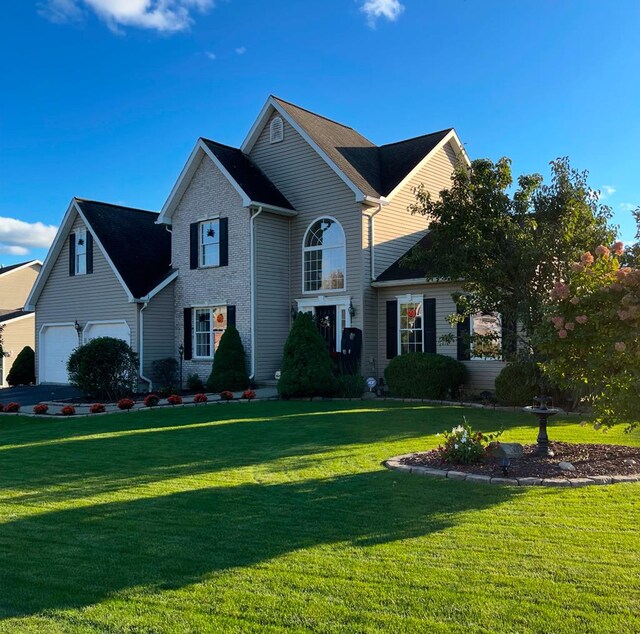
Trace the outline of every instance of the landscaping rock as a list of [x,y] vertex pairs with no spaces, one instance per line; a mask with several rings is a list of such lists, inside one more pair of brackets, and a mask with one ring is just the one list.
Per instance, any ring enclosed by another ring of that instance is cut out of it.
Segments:
[[509,485],[514,486],[518,486],[519,484],[518,480],[513,478],[496,477],[492,477],[490,481],[491,484]]
[[576,470],[575,466],[571,463],[569,462],[563,461],[558,464],[558,465],[561,470],[566,471],[576,471]]
[[593,476],[589,476],[589,480],[590,478],[596,484],[600,484],[604,485],[609,484],[613,481],[611,476],[601,475],[595,475]]
[[524,477],[518,478],[519,486],[539,486],[542,482],[542,478],[530,477]]
[[632,475],[616,475],[612,476],[612,481],[617,483],[626,482],[640,482],[640,474],[634,474],[636,475],[630,474]]
[[467,474],[463,472],[457,471],[448,471],[447,474],[447,478],[457,480],[464,480],[467,478]]
[[581,487],[586,486],[595,485],[594,481],[588,478],[575,478],[570,480],[571,486],[576,487]]
[[475,474],[468,474],[466,478],[467,481],[482,483],[486,483],[486,484],[490,483],[492,477],[483,475]]
[[413,472],[422,475],[426,476],[435,477],[446,478],[448,472],[441,470],[424,467],[419,467],[420,471],[417,471],[418,467],[413,467]]
[[542,483],[543,486],[558,487],[567,487],[571,486],[571,482],[567,479],[563,478],[549,478],[543,480]]
[[493,456],[498,459],[502,458],[513,459],[521,458],[524,454],[524,448],[522,444],[518,443],[511,443],[491,442],[489,446],[491,448]]

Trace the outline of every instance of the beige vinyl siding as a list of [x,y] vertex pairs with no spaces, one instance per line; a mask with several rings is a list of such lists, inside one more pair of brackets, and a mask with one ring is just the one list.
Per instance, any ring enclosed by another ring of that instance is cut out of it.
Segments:
[[[269,141],[269,128],[273,114],[263,129],[250,154],[254,161],[281,191],[298,212],[298,216],[291,219],[290,248],[290,274],[292,299],[325,295],[351,295],[357,313],[351,325],[362,328],[362,252],[361,205],[355,202],[355,195],[315,151],[288,123],[284,120],[284,141],[272,145]],[[346,290],[303,294],[302,287],[302,244],[304,235],[311,222],[323,216],[332,216],[341,223],[346,236],[347,254]]]
[[411,215],[407,210],[408,206],[416,200],[412,189],[422,183],[433,197],[437,197],[442,190],[450,186],[452,173],[456,164],[456,154],[450,142],[435,152],[435,153],[401,190],[392,197],[390,203],[375,216],[375,276],[379,275],[412,247],[426,233],[429,222],[428,218],[418,215]]
[[[137,305],[128,301],[128,297],[97,243],[94,244],[94,274],[69,276],[69,238],[67,237],[39,298],[36,305],[36,347],[39,332],[44,324],[63,323],[73,323],[77,320],[81,326],[85,326],[87,321],[126,320],[131,332],[131,346],[137,350]],[[72,233],[84,227],[82,220],[77,216],[73,225]],[[36,375],[37,377],[38,355],[36,349]]]
[[275,371],[280,368],[284,345],[290,329],[289,258],[289,219],[263,212],[255,221],[256,270],[256,330],[255,334],[256,348],[256,381],[273,380]]
[[170,357],[177,358],[175,335],[174,288],[175,282],[172,282],[150,300],[147,306],[141,313],[143,321],[143,347],[144,351],[143,362],[143,375],[153,380],[152,363],[156,360]]
[[[439,338],[448,334],[456,335],[456,329],[451,327],[447,320],[447,316],[455,313],[456,307],[451,295],[460,288],[450,284],[430,284],[410,286],[402,286],[378,288],[378,357],[382,376],[385,369],[389,362],[386,358],[386,302],[407,294],[421,295],[425,298],[436,298],[436,318],[437,352],[457,359],[457,344],[455,340],[451,343],[442,343]],[[463,362],[469,370],[469,380],[468,387],[473,391],[494,390],[494,384],[495,378],[506,364],[502,361],[481,359]]]
[[0,360],[3,364],[2,381],[0,387],[7,387],[6,378],[16,358],[26,345],[35,350],[35,314],[30,315],[6,322],[2,335],[2,348],[4,353],[9,355]]
[[8,272],[3,274],[0,268],[0,308],[7,309],[22,309],[41,268],[41,264],[33,264],[27,267]]

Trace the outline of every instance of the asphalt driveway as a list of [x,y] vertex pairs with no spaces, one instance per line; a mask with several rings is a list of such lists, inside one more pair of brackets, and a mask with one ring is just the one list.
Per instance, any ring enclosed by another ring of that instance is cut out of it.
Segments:
[[10,402],[17,402],[23,407],[32,406],[40,402],[67,399],[81,395],[76,389],[70,386],[58,385],[39,385],[37,386],[23,386],[11,388],[0,389],[0,403],[5,405]]

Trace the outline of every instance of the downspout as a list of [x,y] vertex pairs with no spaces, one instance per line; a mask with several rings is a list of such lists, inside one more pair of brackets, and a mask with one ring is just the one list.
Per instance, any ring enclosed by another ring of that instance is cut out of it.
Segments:
[[144,350],[144,319],[143,312],[147,307],[149,302],[148,300],[144,302],[139,311],[139,373],[140,379],[146,382],[149,388],[150,393],[153,388],[153,382],[143,374]]
[[255,219],[261,214],[263,210],[262,206],[259,206],[256,213],[251,215],[250,222],[250,292],[251,314],[250,338],[251,354],[251,367],[250,380],[254,380],[256,369],[255,331],[256,323],[256,307],[255,303],[256,291],[255,287],[256,283],[255,264],[256,257],[255,240]]
[[375,228],[374,217],[381,211],[382,207],[382,203],[378,203],[377,208],[374,212],[370,214],[366,214],[369,220],[369,236],[370,260],[370,273],[371,281],[375,281],[376,278],[375,273]]

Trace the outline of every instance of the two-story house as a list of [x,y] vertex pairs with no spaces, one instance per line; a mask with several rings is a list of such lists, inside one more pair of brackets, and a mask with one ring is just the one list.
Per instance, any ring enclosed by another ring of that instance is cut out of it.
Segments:
[[[49,373],[51,363],[60,369],[70,349],[85,337],[113,331],[116,323],[143,359],[177,355],[179,345],[184,351],[184,374],[195,373],[206,380],[220,337],[229,323],[236,325],[245,344],[249,374],[258,382],[272,379],[280,364],[292,317],[300,310],[313,312],[330,351],[340,351],[342,329],[352,327],[362,329],[362,374],[380,376],[392,356],[418,350],[454,355],[469,365],[473,388],[491,388],[502,361],[472,359],[462,343],[444,344],[439,338],[452,330],[445,317],[455,311],[452,283],[428,283],[420,273],[403,268],[398,260],[428,234],[428,218],[408,214],[414,187],[421,183],[435,196],[449,185],[456,162],[469,160],[453,128],[379,147],[351,128],[274,97],[268,99],[239,149],[204,139],[199,139],[159,215],[150,223],[151,214],[103,204],[105,224],[100,230],[84,208],[88,201],[73,201],[28,303],[37,312],[39,381],[64,380],[62,373]],[[161,263],[146,267],[158,274],[137,292],[121,279],[130,265],[110,254],[121,242],[120,251],[134,250],[138,259],[161,259]],[[100,247],[93,247],[95,276],[96,258],[104,258],[104,288],[86,280],[87,270],[72,269],[72,252],[77,259],[79,231]],[[116,218],[143,214],[148,220],[132,240],[128,232],[116,232]],[[497,327],[490,316],[480,316],[462,327],[484,329]],[[56,346],[59,325],[66,327],[67,346]],[[125,291],[117,301],[104,302],[101,297],[116,290]]]
[[27,346],[34,348],[35,344],[35,315],[31,312],[23,309],[25,302],[40,271],[42,264],[39,260],[32,260],[4,267],[0,266],[0,336],[1,340],[0,365],[0,388],[8,387],[7,377],[16,358],[23,348]]

